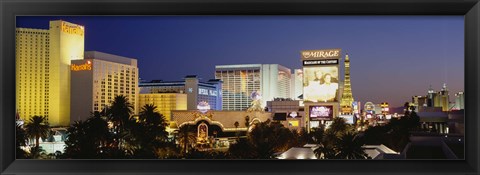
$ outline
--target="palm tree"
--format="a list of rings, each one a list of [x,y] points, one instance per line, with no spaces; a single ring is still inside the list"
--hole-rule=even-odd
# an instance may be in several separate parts
[[[133,107],[125,96],[121,95],[115,97],[111,104],[111,105],[107,110],[108,117],[114,124],[116,128],[117,133],[123,131],[130,120],[129,120],[133,110]]]
[[[311,134],[308,134],[310,137],[309,141],[312,143],[316,144],[320,144],[322,141],[324,137],[324,129],[322,128],[317,128],[313,129],[310,133]],[[305,130],[304,132],[306,132]]]
[[[323,140],[319,146],[319,147],[314,150],[314,152],[318,159],[334,159],[336,153],[332,144],[325,140]]]
[[[48,136],[50,128],[48,124],[47,125],[47,121],[46,117],[38,116],[33,116],[25,126],[27,135],[31,138],[35,138],[36,150],[39,150],[39,141],[41,137],[45,138]]]
[[[92,113],[90,118],[87,120],[89,132],[91,133],[93,138],[92,139],[96,140],[98,145],[104,145],[106,140],[110,133],[109,134],[108,124],[99,111],[96,111]]]
[[[345,159],[366,159],[368,156],[364,151],[362,147],[363,146],[363,142],[361,142],[355,134],[351,132],[347,132],[339,139],[337,144],[336,147],[337,153],[336,158]]]
[[[240,135],[238,131],[239,123],[238,121],[235,121],[234,125],[236,129],[236,133],[237,139],[238,140]]]
[[[166,132],[167,122],[164,116],[156,111],[157,107],[152,104],[147,104],[143,106],[139,116],[139,121],[137,125],[136,131],[133,132],[136,138],[137,142],[142,151],[139,153],[143,155],[139,156],[143,158],[159,157],[158,151],[157,147],[161,147],[164,146],[167,139],[168,133]]]
[[[319,159],[334,159],[336,154],[335,148],[335,144],[338,142],[338,138],[336,134],[331,130],[329,129],[324,132],[321,139],[317,138],[316,143],[320,144],[318,148],[314,150],[314,152]]]
[[[106,109],[105,111],[107,115],[108,120],[112,122],[113,124],[113,138],[115,142],[114,147],[116,149],[121,149],[125,145],[125,141],[124,136],[127,135],[128,131],[127,132],[128,127],[134,127],[133,124],[135,120],[131,120],[131,116],[133,109],[133,107],[125,96],[121,95],[117,96],[116,95],[114,99],[111,103],[111,106]]]
[[[286,128],[281,124],[277,122],[270,122],[270,120],[260,123],[256,124],[250,133],[249,132],[247,138],[249,143],[252,147],[253,154],[254,154],[255,158],[268,159],[272,158],[272,156],[275,152],[286,151],[289,146],[289,141],[293,139],[292,132],[287,128]]]
[[[157,112],[157,108],[155,105],[151,104],[147,104],[143,106],[140,112],[139,119],[141,122],[152,123],[157,123],[166,122],[164,117],[159,113]]]
[[[148,104],[143,107],[141,112],[140,113],[140,119],[144,124],[148,126],[149,131],[155,134],[153,138],[158,139],[165,141],[167,138],[168,133],[166,132],[166,128],[168,124],[168,122],[166,118],[161,114],[157,111],[157,107],[152,104]]]
[[[335,117],[337,118],[334,118],[332,124],[331,124],[329,129],[338,136],[339,136],[346,132],[348,127],[344,119],[339,117]]]
[[[45,150],[41,147],[34,147],[30,149],[30,153],[26,156],[28,156],[28,158],[33,159],[48,159],[48,155],[47,155]]]
[[[92,147],[99,148],[93,151],[95,151],[94,153],[101,157],[102,157],[107,153],[106,150],[110,149],[106,147],[111,146],[114,142],[112,133],[110,132],[106,116],[103,116],[101,112],[97,111],[94,111],[86,122],[85,124],[86,126],[85,131],[89,140],[90,142],[91,140]]]
[[[21,125],[17,124],[16,125],[16,155],[18,159],[21,159],[26,158],[27,154],[28,153],[21,148],[22,146],[26,146],[27,140],[28,138],[26,132],[22,127]]]
[[[97,154],[97,145],[95,145],[95,141],[91,134],[92,134],[89,130],[89,126],[88,122],[84,121],[76,121],[72,126],[67,129],[67,134],[68,136],[65,142],[65,156],[68,158],[94,158]]]
[[[186,154],[188,150],[188,145],[194,142],[196,138],[195,134],[193,133],[190,125],[185,125],[179,128],[179,136],[177,137],[179,144],[181,144],[184,150],[185,155]]]

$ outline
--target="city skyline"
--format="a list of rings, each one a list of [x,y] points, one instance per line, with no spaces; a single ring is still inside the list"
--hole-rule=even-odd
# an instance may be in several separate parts
[[[260,17],[244,16],[167,16],[145,17],[97,17],[93,16],[63,17],[17,17],[17,27],[48,29],[49,20],[60,19],[85,26],[85,51],[94,50],[138,59],[140,78],[148,80],[156,79],[171,80],[178,80],[186,75],[195,74],[206,80],[214,78],[215,65],[242,64],[280,64],[293,70],[301,68],[300,50],[331,48],[342,48],[342,59],[348,52],[351,62],[351,80],[353,97],[358,101],[379,103],[385,101],[395,107],[411,100],[412,95],[425,95],[430,85],[437,91],[446,83],[452,100],[453,94],[464,89],[463,16],[379,17],[367,16],[355,17],[325,16],[281,17],[267,16]]]

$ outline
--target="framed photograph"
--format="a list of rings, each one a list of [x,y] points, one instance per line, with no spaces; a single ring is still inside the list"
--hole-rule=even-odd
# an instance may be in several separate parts
[[[460,1],[449,0],[389,1],[309,1],[218,1],[214,0],[142,1],[28,1],[1,1],[1,69],[0,166],[0,174],[281,174],[478,174],[480,169],[478,137],[478,94],[480,26],[480,5],[478,0]]]

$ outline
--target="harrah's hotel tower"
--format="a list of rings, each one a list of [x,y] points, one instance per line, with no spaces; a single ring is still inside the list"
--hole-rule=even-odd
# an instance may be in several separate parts
[[[91,116],[90,112],[95,111],[101,111],[105,108],[109,107],[116,96],[121,95],[125,96],[128,101],[133,107],[133,113],[137,115],[138,111],[137,107],[138,101],[138,75],[137,60],[135,59],[94,51],[85,52],[85,59],[81,60],[72,60],[70,70],[71,68],[71,124],[75,121],[84,120]]]
[[[84,37],[85,31],[83,26],[64,21],[58,20],[56,21],[50,21],[49,29],[42,29],[20,28],[16,28],[16,105],[17,115],[23,120],[28,121],[33,115],[44,116],[48,119],[50,126],[68,126],[70,123],[70,85],[71,81],[70,76],[70,65],[72,60],[80,60],[84,58]]]

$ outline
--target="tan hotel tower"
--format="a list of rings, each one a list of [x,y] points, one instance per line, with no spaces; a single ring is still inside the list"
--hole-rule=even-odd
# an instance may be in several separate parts
[[[16,28],[16,109],[21,119],[28,121],[33,115],[43,116],[47,117],[50,126],[68,126],[70,122],[70,61],[83,59],[84,55],[84,37],[85,31],[83,26],[64,21],[58,20],[56,21],[50,21],[49,29]]]
[[[85,52],[85,59],[81,60],[73,60],[69,69],[71,73],[71,124],[75,121],[87,119],[92,111],[102,111],[105,107],[109,107],[116,96],[121,95],[125,96],[133,108],[133,114],[138,114],[138,110],[137,106],[138,100],[138,75],[137,60],[135,59],[94,51]]]

